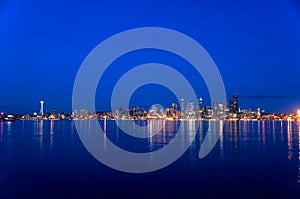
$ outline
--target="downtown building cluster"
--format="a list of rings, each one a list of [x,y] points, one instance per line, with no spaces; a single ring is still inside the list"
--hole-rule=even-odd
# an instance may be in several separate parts
[[[204,105],[202,97],[196,102],[198,103],[190,102],[185,103],[185,99],[181,99],[179,109],[177,103],[172,103],[171,107],[165,108],[160,108],[156,105],[152,105],[149,111],[143,108],[138,107],[130,108],[125,109],[119,108],[114,115],[114,119],[124,119],[122,120],[131,119],[164,119],[168,120],[189,119],[205,120],[218,119],[240,119],[245,117],[253,119],[260,119],[261,115],[260,108],[257,112],[251,111],[245,111],[239,109],[238,100],[238,95],[235,93],[229,103],[223,103],[213,102],[212,106]]]
[[[248,110],[239,108],[239,101],[238,94],[234,94],[228,103],[221,103],[213,102],[211,106],[203,104],[203,98],[199,98],[197,102],[186,102],[182,98],[180,102],[180,106],[173,102],[170,107],[164,108],[153,104],[148,110],[138,106],[131,108],[129,107],[125,109],[121,108],[117,109],[116,111],[91,113],[86,110],[75,110],[71,113],[58,113],[56,109],[53,109],[52,113],[44,113],[44,101],[40,101],[40,112],[31,114],[8,114],[0,113],[0,121],[29,120],[102,120],[106,119],[115,120],[142,120],[153,119],[176,120],[216,120],[220,119],[231,120],[291,120],[300,121],[300,109],[297,113],[287,114],[275,114],[266,113],[259,108],[254,111],[250,109]]]
[[[74,110],[71,115],[73,120],[87,120],[96,119],[100,120],[104,119],[117,120],[142,120],[153,119],[176,120],[216,120],[220,119],[231,120],[294,120],[300,121],[300,111],[296,112],[298,113],[284,114],[266,113],[259,108],[257,110],[245,109],[239,109],[239,99],[238,94],[234,94],[228,103],[221,103],[213,102],[211,106],[207,105],[204,105],[203,99],[200,97],[196,103],[192,102],[186,102],[182,98],[180,102],[180,106],[173,102],[170,107],[164,108],[158,105],[152,105],[148,110],[142,107],[137,106],[135,107],[129,107],[125,109],[121,107],[114,112],[104,112],[90,113],[86,110]]]

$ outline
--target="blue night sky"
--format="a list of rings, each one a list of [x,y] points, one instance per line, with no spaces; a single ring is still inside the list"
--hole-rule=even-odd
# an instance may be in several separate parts
[[[240,108],[255,108],[260,107],[268,112],[278,111],[293,112],[300,106],[300,0],[240,1],[200,1],[179,0],[167,1],[158,0],[144,1],[106,1],[76,0],[68,1],[46,0],[42,1],[34,0],[0,0],[0,82],[1,86],[0,103],[0,111],[16,113],[31,113],[39,110],[39,100],[45,100],[45,110],[51,112],[54,107],[60,112],[71,111],[73,84],[78,70],[82,62],[89,52],[101,42],[109,37],[122,31],[134,28],[151,26],[169,28],[179,31],[193,38],[205,48],[218,66],[224,82],[228,99],[235,91],[240,97]],[[176,67],[187,64],[184,60],[172,54],[157,50],[142,50],[127,54],[117,59],[105,73],[106,75],[99,83],[96,98],[97,110],[108,110],[111,90],[119,77],[125,72],[134,66],[145,63],[156,62]],[[132,105],[148,106],[155,103],[170,105],[175,99],[174,95],[166,88],[156,85],[148,85],[137,90],[132,97],[131,101]],[[201,77],[188,70],[180,72],[189,79],[199,98],[203,97],[207,105],[210,101],[207,89]]]

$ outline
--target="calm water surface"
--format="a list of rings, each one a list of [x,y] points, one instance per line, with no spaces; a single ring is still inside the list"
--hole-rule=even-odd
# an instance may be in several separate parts
[[[42,198],[54,197],[91,198],[126,197],[130,196],[141,197],[147,196],[171,198],[180,197],[253,197],[260,198],[265,197],[300,198],[300,123],[283,121],[226,121],[219,141],[210,154],[203,159],[198,159],[198,153],[207,128],[214,130],[216,123],[207,121],[199,122],[200,129],[197,133],[195,141],[182,157],[169,166],[159,171],[143,174],[130,174],[117,171],[105,166],[92,157],[82,144],[72,121],[17,121],[12,123],[6,123],[0,122],[0,198]],[[192,132],[196,122],[191,121],[153,121],[149,127],[148,133],[152,133],[151,125],[161,126],[163,131],[149,139],[133,138],[124,133],[116,126],[115,121],[99,121],[105,132],[104,136],[122,148],[134,152],[147,152],[159,149],[168,144],[174,137],[178,128],[183,128],[185,133],[181,140],[192,139]],[[95,125],[98,121],[82,121],[82,125]],[[148,121],[139,121],[138,124],[143,126],[147,125]]]

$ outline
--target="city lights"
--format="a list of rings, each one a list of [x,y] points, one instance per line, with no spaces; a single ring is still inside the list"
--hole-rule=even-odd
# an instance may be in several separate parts
[[[297,109],[297,116],[296,120],[299,121],[300,121],[300,109]]]
[[[0,121],[29,120],[147,120],[151,119],[170,120],[217,120],[221,119],[228,120],[234,120],[255,121],[257,120],[300,121],[300,109],[296,109],[296,113],[287,114],[281,113],[268,113],[258,107],[257,110],[245,109],[241,109],[239,106],[239,101],[238,94],[234,94],[228,104],[215,102],[211,105],[204,105],[204,99],[199,98],[198,102],[188,102],[183,99],[176,103],[174,102],[168,107],[164,108],[157,105],[152,105],[149,110],[139,106],[123,108],[113,111],[98,112],[92,113],[85,109],[79,110],[75,110],[71,113],[58,113],[56,109],[53,109],[52,113],[46,112],[44,110],[45,101],[40,101],[40,111],[32,114],[6,114],[0,111]]]

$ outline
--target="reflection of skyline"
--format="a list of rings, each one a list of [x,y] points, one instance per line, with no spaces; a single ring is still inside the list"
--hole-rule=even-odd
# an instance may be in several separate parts
[[[42,121],[37,121],[33,123],[35,132],[34,132],[36,136],[36,144],[38,148],[39,156],[39,167],[42,168],[43,164],[44,145],[45,144],[43,138],[43,123],[44,121],[40,120]]]
[[[107,124],[107,122],[108,121],[104,120],[103,132],[104,140],[104,150],[106,150],[107,141],[106,130],[107,126],[106,128]],[[90,121],[89,123],[89,133],[90,131]]]
[[[53,149],[54,135],[54,120],[51,120],[50,123],[50,148]]]
[[[240,126],[240,122],[238,121],[231,121],[227,122],[229,123],[225,122],[225,126],[226,132],[229,132],[229,138],[235,152],[239,151],[238,150],[238,135]],[[223,135],[226,136],[225,139],[228,135]],[[228,126],[226,129],[227,124]]]
[[[262,149],[267,148],[271,146],[276,147],[279,143],[280,147],[284,146],[281,141],[283,139],[283,133],[286,132],[288,160],[292,160],[295,154],[294,142],[296,138],[294,126],[296,122],[288,121],[223,121],[225,124],[223,129],[219,127],[223,125],[218,121],[209,121],[205,122],[199,121],[187,121],[183,122],[178,126],[175,124],[179,121],[170,121],[155,120],[149,121],[148,128],[150,136],[160,128],[162,130],[155,136],[151,136],[148,139],[149,146],[151,150],[155,150],[159,146],[164,146],[174,139],[174,133],[179,127],[186,132],[182,136],[181,140],[187,140],[191,139],[190,133],[195,130],[195,122],[199,122],[199,139],[197,142],[193,142],[189,149],[190,159],[196,159],[199,147],[202,143],[204,137],[206,133],[204,125],[207,125],[207,131],[213,132],[212,137],[218,131],[220,135],[219,143],[220,155],[221,159],[224,160],[224,151],[229,148],[234,149],[234,153],[239,153],[243,150],[249,150],[247,143],[256,139],[252,136],[255,132],[259,135],[257,141],[258,146],[262,147]],[[297,124],[298,148],[299,152],[298,153],[299,165],[300,163],[300,142],[299,138],[300,134],[299,124]],[[104,120],[104,131],[106,139],[106,129],[108,124]],[[300,174],[300,165],[298,169]],[[283,129],[285,125],[286,130]],[[228,143],[232,143],[229,146]],[[286,125],[282,124],[286,123]]]
[[[158,129],[163,129],[157,135],[149,137],[148,142],[150,150],[155,150],[168,144],[174,137],[176,129],[180,128],[185,131],[181,138],[183,140],[190,140],[193,131],[195,131],[196,122],[199,122],[199,134],[196,141],[194,141],[188,151],[190,160],[197,161],[197,154],[207,130],[208,129],[214,132],[219,131],[220,135],[220,139],[214,150],[218,150],[219,158],[224,162],[230,154],[235,156],[250,150],[257,149],[263,152],[268,149],[272,149],[272,153],[276,153],[280,148],[282,153],[286,154],[285,156],[288,161],[297,168],[297,171],[293,169],[297,176],[296,181],[300,184],[300,123],[291,121],[224,121],[224,129],[220,129],[217,121],[185,121],[178,125],[179,121],[172,121],[154,120],[148,123],[148,128],[150,136]],[[65,125],[63,132],[67,132],[70,128],[70,136],[66,139],[73,138],[72,134],[77,135],[74,127],[72,121],[66,121],[65,124],[59,124],[59,121],[35,121],[31,122],[21,121],[23,122],[5,123],[0,123],[0,144],[8,144],[13,143],[17,136],[21,136],[20,134],[14,133],[15,125],[19,125],[24,134],[21,139],[27,140],[23,137],[31,135],[26,133],[28,129],[34,129],[35,143],[40,153],[40,159],[47,152],[48,148],[53,149],[54,136],[60,128],[55,128],[55,125]],[[110,139],[109,134],[114,133],[118,136],[123,132],[111,131],[113,122],[104,121],[104,133],[105,139]],[[91,122],[87,121],[82,121],[82,123],[91,128]],[[256,145],[252,145],[253,149],[249,148],[252,141]],[[263,158],[264,153],[255,158]],[[123,142],[120,136],[118,141]],[[67,123],[69,123],[69,129]]]
[[[288,159],[291,160],[292,160],[293,152],[293,139],[292,130],[292,126],[291,121],[288,121],[287,132],[287,137],[288,153]]]
[[[300,183],[300,124],[299,123],[297,124],[298,128],[298,177],[297,182]]]
[[[265,146],[265,140],[266,126],[266,122],[264,121],[262,121],[262,125],[261,134],[262,145]]]

